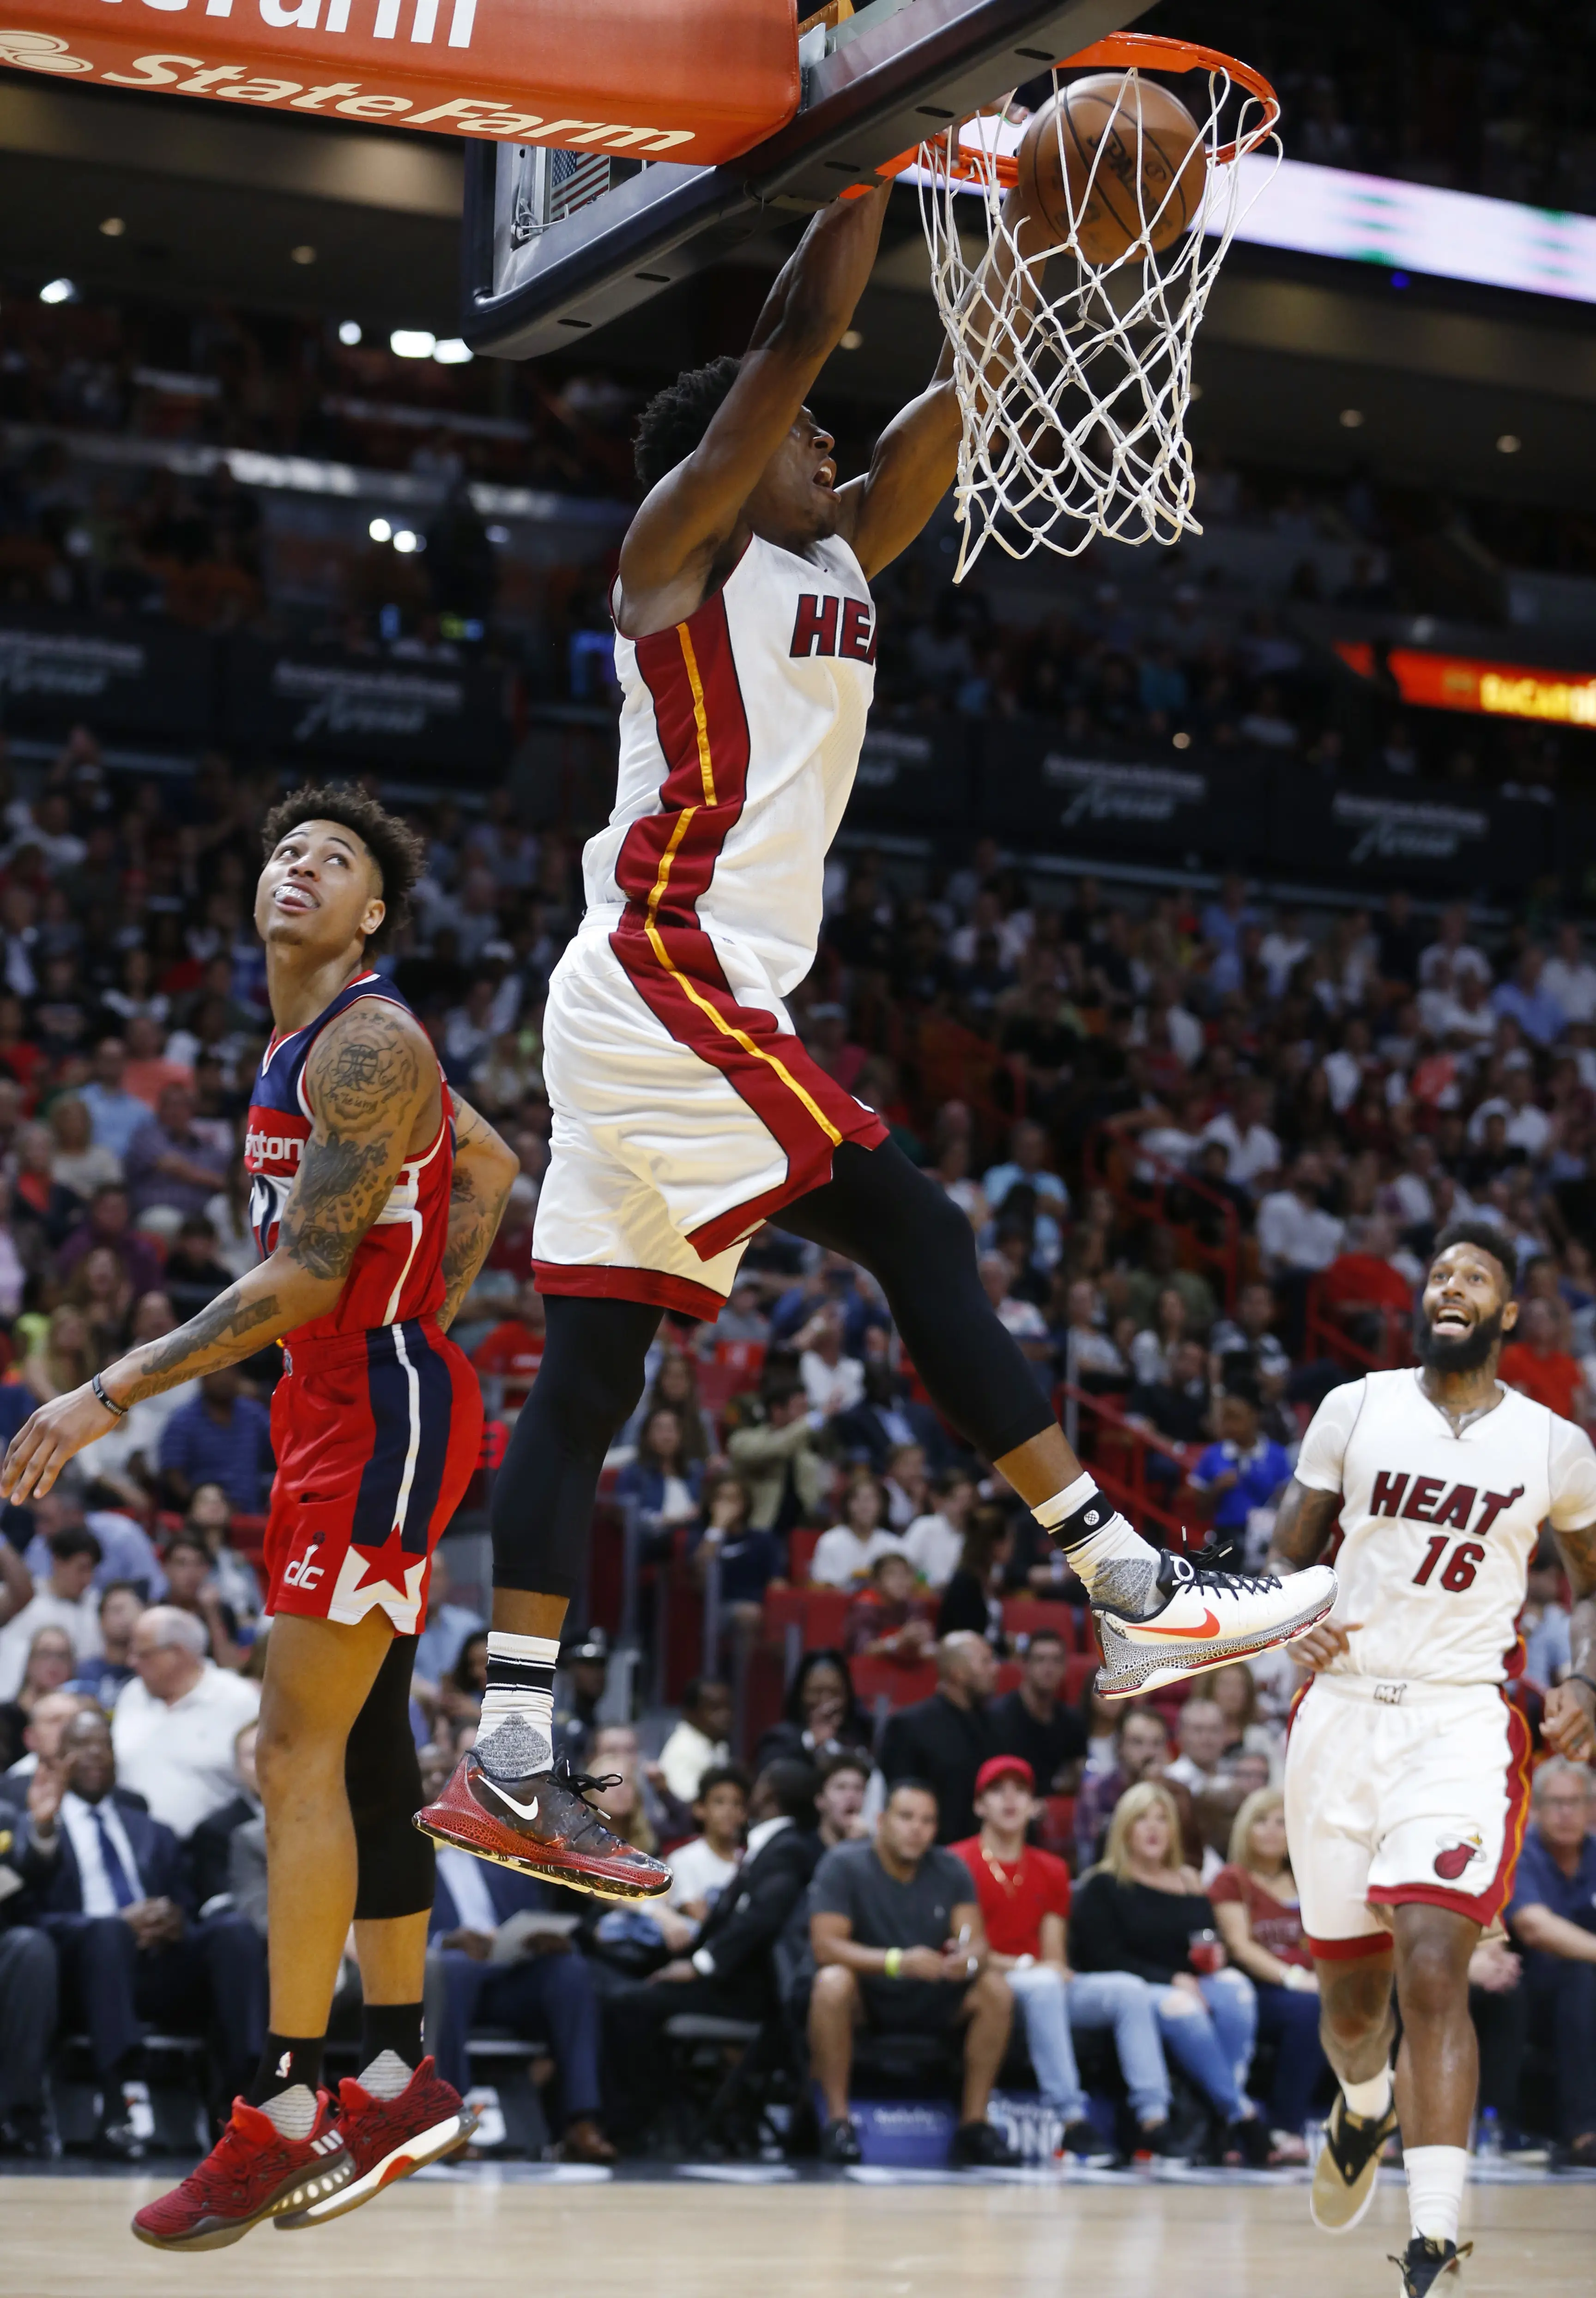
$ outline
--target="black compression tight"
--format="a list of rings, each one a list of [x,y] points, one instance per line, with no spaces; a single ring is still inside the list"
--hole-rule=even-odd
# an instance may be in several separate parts
[[[431,1908],[434,1888],[434,1856],[432,1842],[416,1830],[412,1818],[422,1799],[419,1765],[409,1714],[416,1638],[394,1636],[346,1742],[345,1781],[357,1844],[358,1871],[356,1920],[385,1920],[410,1916]]]
[[[997,1459],[1053,1426],[1053,1416],[1021,1351],[993,1310],[980,1280],[971,1226],[944,1193],[889,1143],[870,1151],[845,1143],[836,1151],[831,1180],[782,1210],[780,1227],[864,1266],[878,1279],[907,1351],[939,1411],[988,1459]],[[540,1374],[515,1430],[495,1491],[492,1511],[496,1586],[570,1598],[581,1585],[593,1500],[605,1453],[642,1393],[645,1356],[659,1323],[659,1310],[623,1301],[552,1296],[547,1300],[547,1342]]]

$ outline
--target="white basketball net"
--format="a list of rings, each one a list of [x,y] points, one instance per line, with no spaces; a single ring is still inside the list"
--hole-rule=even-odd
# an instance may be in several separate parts
[[[1145,208],[1141,167],[1135,171],[1142,239],[1112,263],[1095,263],[1080,251],[1074,219],[1068,238],[1039,257],[1023,258],[1004,220],[998,153],[1018,142],[1014,128],[995,117],[981,117],[920,148],[917,178],[936,299],[951,345],[963,426],[955,504],[962,533],[955,581],[962,579],[989,540],[1012,557],[1023,559],[1039,547],[1075,557],[1100,534],[1134,544],[1202,532],[1193,511],[1195,472],[1183,425],[1192,393],[1192,340],[1236,226],[1278,164],[1279,139],[1265,132],[1263,106],[1219,70],[1208,72],[1208,116],[1199,122],[1209,164],[1191,227],[1159,255],[1147,252],[1167,205],[1184,198],[1191,172],[1170,184],[1157,209]],[[1123,108],[1141,131],[1136,70],[1126,70]],[[990,256],[1007,248],[1007,278],[978,284]],[[1241,117],[1221,133],[1221,117],[1235,88]],[[1180,84],[1188,108],[1203,75],[1189,72]],[[1094,153],[1087,199],[1110,140],[1104,136]],[[1215,155],[1228,145],[1244,155],[1220,166]],[[1268,158],[1249,167],[1247,152],[1261,144]]]

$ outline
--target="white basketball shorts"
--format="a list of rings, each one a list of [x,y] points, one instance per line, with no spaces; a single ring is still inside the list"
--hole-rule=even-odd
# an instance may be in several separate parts
[[[745,1243],[765,1219],[830,1178],[834,1151],[845,1138],[871,1148],[887,1137],[881,1120],[839,1087],[809,1056],[776,998],[754,1005],[732,990],[710,938],[698,923],[658,923],[628,910],[589,916],[554,970],[545,1013],[543,1072],[552,1112],[550,1161],[540,1196],[533,1232],[533,1270],[541,1293],[623,1297],[713,1319],[730,1292]]]
[[[1391,1936],[1385,1909],[1411,1902],[1444,1906],[1488,1926],[1508,1901],[1528,1808],[1530,1741],[1525,1718],[1497,1685],[1455,1686],[1324,1674],[1315,1678],[1297,1702],[1290,1727],[1284,1785],[1288,1843],[1305,1932],[1315,1955],[1336,1959],[1382,1950]]]

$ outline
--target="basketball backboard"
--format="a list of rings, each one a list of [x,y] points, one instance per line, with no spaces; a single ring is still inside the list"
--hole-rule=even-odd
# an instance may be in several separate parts
[[[467,148],[461,333],[475,351],[522,360],[565,348],[641,305],[765,225],[774,213],[814,211],[896,156],[1132,21],[1151,0],[872,0],[835,22],[815,21],[800,37],[801,96],[793,118],[739,157],[715,167],[529,145],[481,142]]]

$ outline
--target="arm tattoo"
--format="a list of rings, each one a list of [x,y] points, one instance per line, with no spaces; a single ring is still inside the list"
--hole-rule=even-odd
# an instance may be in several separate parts
[[[394,1007],[370,1000],[350,1009],[318,1038],[306,1068],[306,1088],[316,1112],[316,1125],[283,1216],[277,1248],[315,1277],[328,1281],[346,1277],[356,1250],[386,1201],[396,1168],[426,1085],[412,1022]]]
[[[274,1294],[247,1300],[236,1284],[177,1330],[131,1352],[124,1361],[134,1376],[129,1385],[118,1379],[121,1402],[129,1404],[156,1394],[203,1373],[238,1360],[242,1352],[227,1345],[278,1317],[278,1301]]]
[[[1270,1566],[1282,1566],[1291,1571],[1302,1570],[1317,1560],[1328,1538],[1342,1505],[1342,1495],[1324,1492],[1302,1485],[1294,1477],[1286,1487],[1276,1517],[1269,1559]]]
[[[516,1174],[515,1161],[489,1125],[456,1096],[456,1157],[451,1178],[450,1215],[442,1264],[446,1296],[439,1312],[439,1323],[445,1331],[451,1326],[492,1246]],[[493,1170],[496,1163],[503,1171],[502,1182]]]

